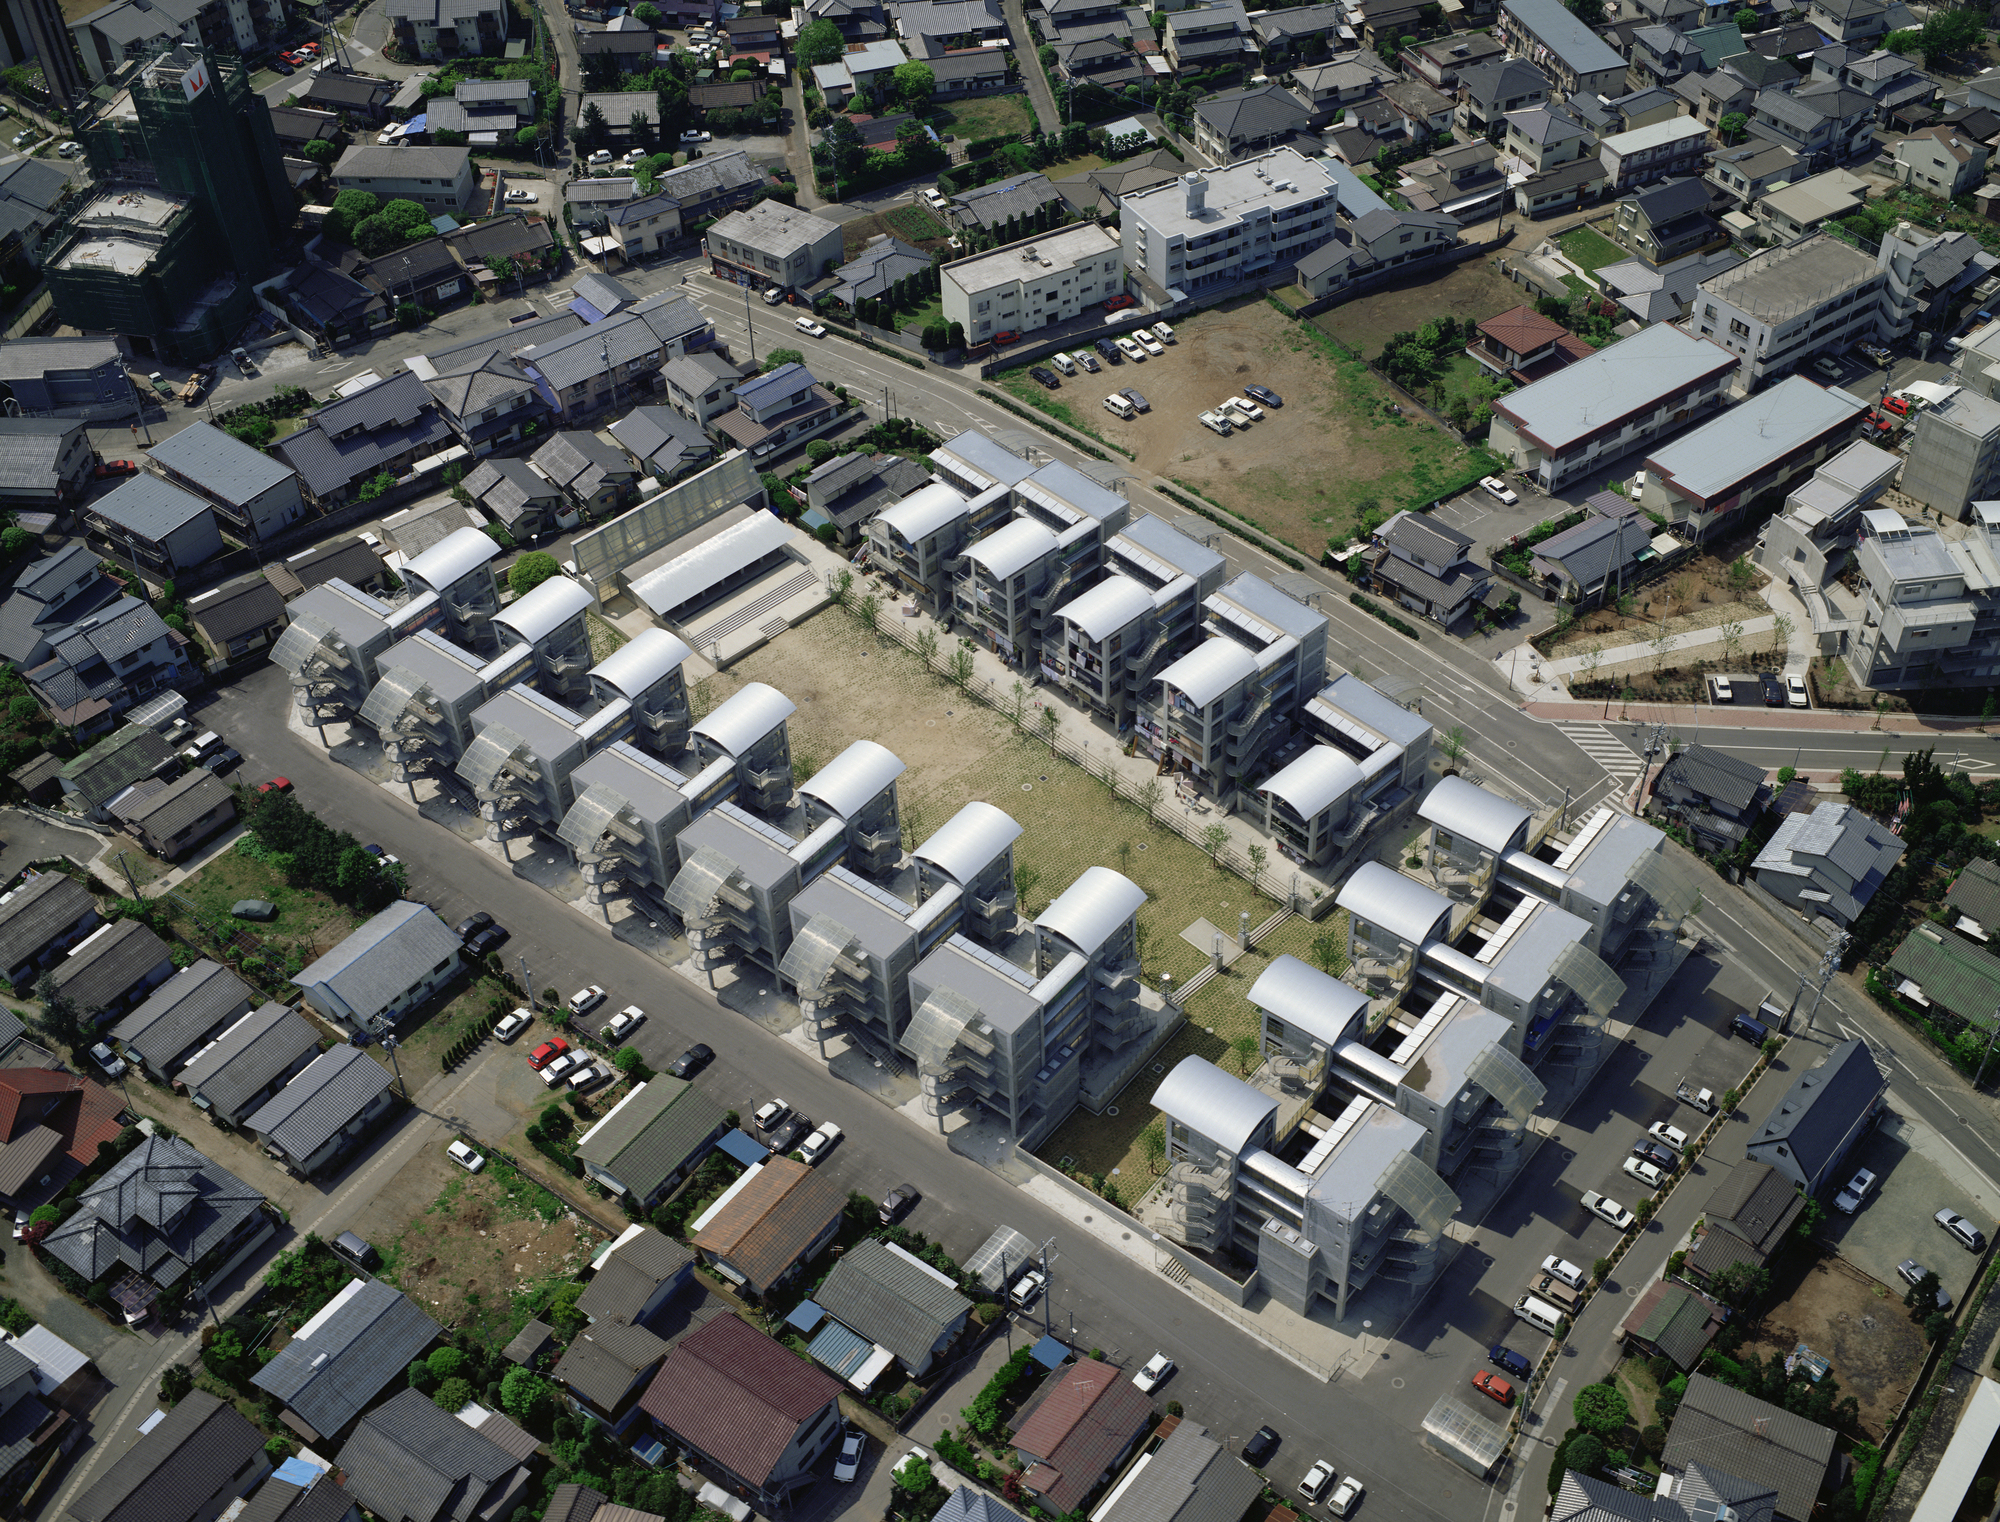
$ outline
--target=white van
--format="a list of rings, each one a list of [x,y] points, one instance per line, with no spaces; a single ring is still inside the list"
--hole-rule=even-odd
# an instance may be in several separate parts
[[[218,732],[206,731],[199,735],[182,753],[183,758],[191,765],[198,765],[223,745],[223,738]]]
[[[1071,356],[1065,352],[1058,352],[1050,356],[1050,363],[1057,371],[1066,376],[1074,376],[1077,372],[1077,367]]]
[[[1531,1294],[1524,1294],[1513,1308],[1516,1317],[1550,1336],[1558,1335],[1562,1314],[1555,1306]]]
[[[1118,417],[1129,420],[1136,416],[1136,410],[1131,403],[1121,395],[1113,394],[1103,397],[1103,406]]]

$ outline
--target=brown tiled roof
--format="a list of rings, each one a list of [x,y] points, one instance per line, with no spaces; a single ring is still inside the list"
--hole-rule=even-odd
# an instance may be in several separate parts
[[[50,1185],[58,1186],[95,1161],[99,1144],[118,1138],[122,1103],[117,1095],[86,1077],[62,1072],[27,1069],[0,1070],[0,1193],[13,1195],[44,1174],[54,1174]]]
[[[691,1241],[696,1249],[727,1260],[755,1286],[766,1286],[781,1275],[842,1210],[846,1197],[834,1177],[787,1157],[773,1157]]]
[[[1052,1374],[1015,1434],[1014,1445],[1020,1453],[1040,1459],[1023,1479],[1065,1514],[1081,1505],[1109,1466],[1154,1416],[1151,1400],[1133,1385],[1121,1369],[1101,1361],[1085,1360]]]
[[[1568,331],[1559,324],[1537,312],[1532,306],[1523,304],[1478,323],[1479,332],[1515,353],[1530,353],[1561,338]]]
[[[679,1342],[639,1402],[641,1407],[673,1435],[748,1481],[763,1484],[803,1424],[839,1396],[840,1382],[731,1314],[718,1316]]]

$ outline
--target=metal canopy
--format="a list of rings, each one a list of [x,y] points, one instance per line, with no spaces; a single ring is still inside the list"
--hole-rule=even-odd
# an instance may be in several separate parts
[[[1592,1013],[1601,1017],[1609,1014],[1626,991],[1626,985],[1604,962],[1580,942],[1573,942],[1561,950],[1550,962],[1551,975],[1574,993]]]
[[[495,724],[476,734],[455,768],[457,775],[480,794],[494,790],[505,771],[506,765],[526,743],[522,738],[504,726]]]
[[[720,891],[737,869],[736,863],[711,847],[699,846],[683,865],[665,892],[666,904],[685,924],[702,920],[708,915]]]
[[[579,856],[596,851],[605,835],[611,833],[621,814],[630,808],[629,801],[614,789],[602,783],[591,783],[577,798],[565,815],[557,831],[558,838]]]
[[[381,733],[393,730],[406,712],[411,702],[427,686],[424,678],[406,668],[397,667],[383,674],[359,710],[358,717],[361,722]]]
[[[330,624],[310,613],[295,617],[278,639],[271,652],[271,661],[294,676],[301,674],[309,662],[335,654],[341,649],[340,637]]]
[[[1478,1053],[1466,1064],[1466,1077],[1495,1098],[1511,1116],[1524,1123],[1535,1113],[1546,1094],[1546,1087],[1522,1061],[1495,1043]]]
[[[1439,1236],[1460,1207],[1460,1200],[1437,1174],[1412,1153],[1403,1152],[1390,1159],[1375,1187],[1399,1206],[1430,1236]]]
[[[966,1262],[964,1271],[990,1291],[999,1292],[1006,1288],[1003,1273],[1015,1273],[1038,1252],[1037,1244],[1015,1228],[1003,1225],[997,1228],[987,1240]]]
[[[1695,912],[1702,895],[1701,885],[1688,864],[1662,851],[1653,851],[1637,859],[1630,872],[1630,881],[1645,890],[1654,901],[1661,913],[1677,920]]]
[[[916,1059],[921,1071],[936,1073],[949,1068],[951,1054],[965,1027],[983,1016],[977,1004],[951,989],[939,987],[932,992],[914,1014],[899,1043]]]
[[[854,932],[825,913],[816,913],[795,936],[779,966],[779,976],[794,986],[802,1000],[811,998],[821,986],[836,962],[856,940]]]

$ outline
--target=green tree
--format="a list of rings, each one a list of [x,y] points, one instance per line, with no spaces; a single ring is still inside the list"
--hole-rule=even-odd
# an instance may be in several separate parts
[[[372,193],[356,189],[350,189],[339,192],[323,222],[323,230],[339,241],[351,242],[353,231],[357,224],[375,213],[379,207],[379,198]]]
[[[1919,31],[1917,46],[1924,53],[1926,65],[1932,68],[1944,60],[1971,47],[1984,37],[1982,13],[1974,10],[1933,7]]]
[[[1740,141],[1747,129],[1748,119],[1747,114],[1739,112],[1731,112],[1723,114],[1717,124],[1718,131],[1721,141],[1725,144],[1732,144]]]
[[[549,1381],[525,1368],[516,1367],[509,1370],[501,1381],[501,1405],[510,1417],[523,1426],[540,1433],[546,1432],[558,1408],[557,1392]]]
[[[432,1351],[425,1360],[430,1371],[441,1382],[461,1377],[466,1373],[467,1359],[465,1354],[457,1348],[446,1346]]]
[[[1746,35],[1761,28],[1761,23],[1755,11],[1746,7],[1736,13],[1733,19],[1739,30]]]
[[[593,102],[587,102],[581,112],[576,138],[579,149],[594,150],[601,147],[609,134],[609,127],[601,109]]]
[[[893,1483],[912,1497],[922,1495],[935,1482],[929,1463],[921,1458],[902,1462],[892,1472]]]
[[[551,578],[561,574],[561,566],[552,554],[542,551],[531,551],[516,559],[508,574],[509,587],[517,597],[523,596]]]
[[[1907,1289],[1904,1298],[1905,1307],[1917,1313],[1919,1319],[1936,1310],[1938,1305],[1937,1296],[1941,1286],[1938,1275],[1934,1271],[1926,1269],[1921,1278]]]
[[[316,139],[302,146],[301,155],[307,160],[323,167],[331,166],[338,157],[338,151],[331,141],[324,139]]]
[[[1261,1054],[1261,1039],[1255,1034],[1246,1034],[1235,1039],[1231,1044],[1231,1049],[1238,1058],[1240,1072],[1247,1077],[1252,1061]]]
[[[1595,1475],[1605,1462],[1606,1450],[1604,1443],[1592,1433],[1582,1432],[1569,1439],[1562,1449],[1559,1460],[1565,1467],[1587,1474]]]
[[[364,254],[372,258],[380,256],[401,245],[405,240],[403,232],[382,214],[378,213],[364,219],[353,228],[352,243]]]
[[[171,1407],[191,1392],[194,1386],[193,1375],[183,1363],[174,1362],[164,1371],[159,1388],[159,1398],[164,1406]]]
[[[44,972],[36,983],[35,992],[44,1009],[39,1023],[56,1044],[67,1048],[81,1043],[85,1033],[83,1014],[74,999],[57,985],[53,972]]]
[[[1600,1383],[1583,1386],[1573,1399],[1572,1411],[1576,1424],[1587,1432],[1606,1438],[1615,1438],[1630,1420],[1630,1408],[1626,1396],[1613,1385]]]
[[[935,87],[935,73],[928,65],[919,60],[911,60],[895,67],[892,76],[896,95],[907,111],[919,111],[928,103]]]
[[[1883,50],[1905,56],[1917,49],[1920,32],[1916,29],[1903,29],[1888,33],[1880,44]]]
[[[471,1383],[463,1378],[452,1378],[442,1382],[432,1397],[435,1404],[446,1412],[457,1413],[473,1400],[474,1392]]]
[[[381,209],[380,215],[405,236],[414,231],[429,236],[434,230],[431,225],[430,215],[422,205],[412,200],[400,198],[388,201]]]
[[[802,68],[809,69],[818,65],[837,61],[845,52],[846,43],[838,29],[830,20],[821,19],[809,23],[799,34],[796,46],[796,53]]]
[[[1329,975],[1336,975],[1346,964],[1345,946],[1341,937],[1335,930],[1328,929],[1315,936],[1310,947],[1310,954],[1316,965]]]
[[[638,20],[648,27],[657,27],[662,17],[661,10],[650,0],[643,0],[640,4],[634,7],[632,14]]]

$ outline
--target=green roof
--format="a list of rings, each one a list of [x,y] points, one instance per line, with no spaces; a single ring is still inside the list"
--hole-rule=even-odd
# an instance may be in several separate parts
[[[1887,964],[1887,981],[1893,990],[1905,981],[1917,986],[1926,1002],[1983,1029],[1991,1026],[2000,1003],[2000,958],[1949,930],[1925,921],[1912,930]]]
[[[1981,930],[1990,935],[2000,926],[2000,866],[1983,858],[1974,858],[1954,881],[1945,899],[1945,907],[1976,922]]]
[[[637,1199],[649,1200],[662,1183],[687,1166],[724,1125],[725,1112],[717,1102],[684,1081],[656,1075],[629,1097],[579,1143],[576,1153],[622,1183]]]
[[[173,755],[171,748],[155,731],[137,724],[126,724],[63,766],[62,774],[93,807],[105,802],[135,782],[151,774]]]
[[[1679,1285],[1670,1284],[1639,1329],[1638,1336],[1659,1348],[1683,1368],[1691,1368],[1709,1339],[1707,1330],[1711,1315],[1710,1305],[1699,1296]]]

